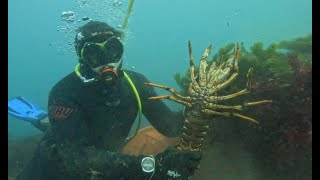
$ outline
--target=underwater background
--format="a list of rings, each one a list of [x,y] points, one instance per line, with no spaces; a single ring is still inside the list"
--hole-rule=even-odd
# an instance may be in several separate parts
[[[197,66],[204,50],[209,44],[213,45],[211,55],[219,53],[220,48],[230,48],[230,43],[241,43],[244,62],[241,70],[245,75],[249,66],[254,66],[255,70],[253,78],[257,81],[255,99],[274,99],[284,102],[289,101],[281,94],[290,94],[287,87],[295,90],[302,87],[311,91],[311,76],[295,71],[295,67],[308,73],[312,62],[312,0],[227,0],[223,1],[203,0],[164,0],[142,1],[136,0],[127,26],[124,57],[124,69],[129,69],[142,73],[152,82],[165,85],[183,92],[183,74],[187,72],[189,65],[188,41],[192,40],[193,54]],[[47,110],[48,93],[55,83],[74,70],[77,60],[73,47],[73,40],[76,28],[86,23],[82,18],[86,16],[94,20],[104,21],[119,29],[126,12],[129,0],[52,0],[48,1],[34,0],[25,1],[19,0],[8,0],[8,100],[20,95],[24,96],[30,99],[42,108]],[[213,132],[218,134],[216,149],[207,150],[213,154],[212,164],[201,164],[203,171],[197,175],[199,179],[208,179],[220,177],[220,179],[271,179],[264,173],[259,171],[255,163],[260,162],[259,158],[272,151],[281,155],[282,151],[290,152],[291,145],[278,143],[284,151],[274,148],[278,142],[271,140],[286,134],[300,138],[302,149],[294,149],[291,156],[304,154],[309,155],[311,145],[297,132],[296,124],[300,124],[280,116],[269,117],[262,113],[271,114],[282,110],[293,116],[298,114],[312,124],[312,116],[308,116],[312,103],[310,99],[305,107],[295,111],[294,106],[302,107],[294,102],[278,104],[277,109],[273,107],[249,110],[259,112],[251,115],[259,122],[270,122],[270,118],[280,119],[265,128],[250,126],[245,122],[235,125],[232,121],[228,121],[224,124],[219,122],[216,127],[222,127]],[[8,116],[8,136],[9,141],[40,134],[41,132],[28,123]],[[291,178],[290,173],[297,172],[295,168],[312,166],[304,164],[305,160],[298,161],[289,157],[284,160],[277,160],[279,166],[291,166],[284,170],[280,170],[282,179]],[[263,140],[273,144],[260,151],[266,150],[257,155],[253,153]],[[242,133],[243,142],[236,141],[228,131],[232,132],[241,130],[249,130]],[[302,172],[295,177],[299,179],[311,179],[311,169]],[[67,11],[74,11],[74,19],[67,21],[60,15]],[[165,101],[174,111],[183,109],[182,105],[173,102]],[[303,98],[311,98],[313,93],[304,93],[294,92],[301,95],[296,101],[300,102]],[[235,92],[238,87],[245,87],[245,81],[241,81],[229,91]],[[291,61],[284,61],[287,51],[296,51],[296,55],[287,55]],[[208,174],[208,167],[217,169],[216,175]],[[282,64],[268,59],[283,59]],[[285,133],[275,128],[281,127],[285,128]],[[273,43],[279,43],[277,47],[282,48],[279,52]],[[157,89],[160,95],[168,92]],[[303,165],[297,167],[292,165],[299,163]],[[249,139],[253,135],[258,135],[253,139]],[[302,79],[298,77],[306,77],[310,79]],[[234,168],[227,168],[232,164]],[[297,64],[299,60],[303,65]]]

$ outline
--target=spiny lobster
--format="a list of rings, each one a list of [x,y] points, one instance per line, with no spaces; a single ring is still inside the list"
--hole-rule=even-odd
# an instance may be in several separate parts
[[[149,99],[155,100],[162,99],[167,99],[181,104],[187,107],[187,111],[182,131],[181,140],[177,147],[179,150],[188,151],[200,151],[208,131],[209,125],[209,120],[216,115],[228,117],[238,117],[255,123],[259,123],[256,120],[238,113],[235,111],[242,111],[243,107],[253,106],[273,102],[270,100],[265,100],[254,102],[243,103],[243,105],[235,105],[231,106],[219,104],[220,102],[246,94],[250,93],[253,73],[253,68],[248,69],[246,88],[235,93],[227,95],[217,96],[218,92],[230,85],[237,77],[239,72],[238,63],[240,55],[240,49],[238,43],[235,48],[233,55],[227,61],[218,63],[214,61],[209,62],[208,57],[210,53],[212,45],[209,45],[205,50],[201,58],[199,68],[199,73],[197,77],[195,74],[195,68],[194,59],[192,55],[192,48],[190,40],[188,44],[190,63],[190,74],[191,82],[188,89],[188,95],[184,96],[178,93],[172,88],[162,85],[147,82],[145,84],[163,89],[170,92],[173,96],[165,95],[150,97]]]

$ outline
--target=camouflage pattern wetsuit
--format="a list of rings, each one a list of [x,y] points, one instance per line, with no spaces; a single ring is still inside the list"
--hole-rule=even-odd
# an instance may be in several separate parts
[[[118,153],[125,144],[129,132],[133,124],[138,112],[138,107],[137,100],[132,88],[126,78],[120,72],[120,77],[116,85],[112,88],[107,88],[98,82],[90,83],[83,83],[75,73],[71,73],[55,85],[50,92],[48,105],[50,122],[51,126],[46,133],[35,153],[33,159],[25,169],[18,177],[18,179],[113,179],[141,179],[145,174],[142,172],[140,163],[141,157],[125,155]],[[144,84],[147,80],[143,75],[130,71],[126,71],[135,85],[141,99],[143,114],[154,127],[161,133],[167,136],[176,136],[180,133],[183,117],[182,112],[173,112],[161,101],[148,100],[148,97],[155,96],[156,94],[153,88]]]

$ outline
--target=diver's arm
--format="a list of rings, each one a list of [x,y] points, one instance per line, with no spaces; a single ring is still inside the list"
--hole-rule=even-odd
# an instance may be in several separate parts
[[[71,144],[60,144],[55,147],[58,153],[54,156],[52,156],[50,161],[55,161],[62,165],[60,170],[64,172],[64,174],[57,174],[57,179],[61,178],[72,179],[129,179],[133,177],[138,179],[142,179],[146,177],[141,168],[141,164],[142,156],[131,156],[118,153],[114,152],[111,152],[93,147],[79,147],[79,145]]]

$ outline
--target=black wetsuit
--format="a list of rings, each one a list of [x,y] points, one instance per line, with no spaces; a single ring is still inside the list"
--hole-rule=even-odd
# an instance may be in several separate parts
[[[52,89],[49,95],[49,117],[51,126],[46,133],[37,150],[32,160],[23,173],[19,174],[21,179],[86,179],[94,178],[99,179],[141,179],[143,175],[141,168],[141,157],[125,155],[119,153],[126,142],[126,139],[137,115],[138,111],[138,105],[136,97],[132,88],[126,78],[120,72],[120,77],[115,86],[107,88],[107,87],[98,82],[90,83],[83,83],[75,73],[71,73],[55,85]],[[182,125],[183,117],[182,111],[178,112],[172,112],[161,100],[148,100],[148,97],[156,96],[154,88],[143,84],[148,81],[144,76],[138,73],[125,70],[133,82],[140,96],[143,114],[154,127],[161,133],[167,136],[175,136],[179,135]]]

